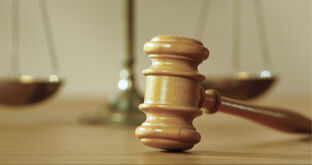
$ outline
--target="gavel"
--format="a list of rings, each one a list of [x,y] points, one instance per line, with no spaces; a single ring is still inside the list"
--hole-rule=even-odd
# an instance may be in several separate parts
[[[139,109],[146,114],[146,120],[135,131],[136,135],[144,145],[170,151],[181,151],[191,149],[194,145],[200,141],[201,137],[194,127],[192,123],[195,117],[200,116],[202,112],[210,114],[220,111],[226,113],[231,114],[245,118],[280,131],[291,133],[311,134],[311,120],[299,114],[283,109],[252,105],[244,102],[224,97],[218,92],[212,89],[204,91],[200,84],[201,81],[205,80],[205,77],[199,73],[197,68],[200,63],[209,57],[209,50],[199,41],[192,39],[179,36],[156,36],[144,45],[144,52],[151,58],[152,64],[149,68],[144,70],[143,73],[146,77],[146,86],[144,103],[139,105]]]

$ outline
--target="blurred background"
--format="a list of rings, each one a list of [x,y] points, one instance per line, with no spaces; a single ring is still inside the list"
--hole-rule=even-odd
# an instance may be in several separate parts
[[[123,0],[50,0],[47,4],[59,63],[61,76],[65,79],[66,83],[59,95],[60,98],[85,96],[96,97],[105,97],[117,92],[118,75],[121,68],[121,58],[125,52],[125,47],[123,39],[124,31]],[[142,50],[143,44],[154,36],[163,34],[180,35],[194,38],[199,21],[204,21],[205,27],[202,34],[199,38],[210,51],[210,58],[200,66],[200,72],[206,75],[220,75],[232,73],[233,1],[225,0],[211,1],[206,9],[206,20],[199,20],[201,0],[137,0],[136,4],[135,25],[135,70],[138,90],[144,94],[145,78],[140,72],[150,65],[150,61]],[[264,18],[272,64],[272,72],[280,78],[269,93],[270,97],[287,96],[305,98],[307,102],[311,102],[311,0],[263,0]],[[43,77],[52,72],[44,36],[43,27],[38,4],[36,0],[28,0],[20,2],[20,30],[21,42],[20,47],[21,57],[19,61],[23,73],[35,75]],[[241,62],[243,71],[259,72],[263,69],[260,52],[258,33],[256,27],[254,7],[251,1],[243,0],[241,9],[242,13]],[[0,76],[4,77],[12,74],[10,58],[11,44],[11,5],[10,0],[0,0]]]
[[[241,162],[248,163],[268,163],[311,164],[311,137],[303,139],[304,136],[284,134],[247,120],[225,114],[205,115],[193,121],[197,131],[202,133],[202,143],[196,147],[195,152],[177,153],[153,152],[141,144],[134,134],[134,127],[112,127],[105,125],[115,123],[130,126],[129,122],[138,125],[145,116],[138,109],[136,103],[142,102],[141,97],[136,97],[134,90],[128,90],[126,81],[123,91],[118,86],[119,74],[123,68],[122,59],[127,55],[125,4],[126,0],[19,0],[19,12],[19,21],[11,15],[17,0],[0,0],[0,164],[81,164],[102,163],[115,164],[154,164],[159,162],[168,163],[196,164]],[[143,44],[158,35],[178,35],[199,39],[210,51],[210,57],[200,65],[199,72],[208,77],[233,75],[233,56],[235,32],[234,5],[240,2],[241,24],[240,49],[239,58],[241,71],[257,74],[266,69],[278,77],[272,88],[258,99],[250,100],[257,104],[284,108],[311,118],[312,114],[311,35],[311,0],[194,0],[135,0],[134,41],[135,71],[136,87],[143,97],[145,85],[145,78],[141,72],[152,64],[143,51]],[[54,73],[49,54],[47,27],[49,21],[51,29],[59,65],[60,75],[65,81],[62,87],[52,99],[38,104],[24,106],[35,98],[43,99],[42,94],[51,93],[54,81],[24,83],[18,79],[6,81],[15,74],[12,64],[12,33],[17,35],[11,26],[15,22],[19,22],[20,44],[19,49],[20,55],[18,61],[22,75],[30,75],[46,79],[58,80]],[[272,65],[270,68],[264,68],[259,33],[259,25],[263,25],[266,30],[268,48]],[[254,2],[262,2],[264,23],[257,24]],[[7,106],[3,103],[8,99],[21,102],[20,106]],[[44,3],[46,3],[49,20],[42,17]],[[81,121],[91,123],[102,124],[101,127],[84,125]],[[110,100],[111,96],[118,96],[115,102]],[[283,117],[271,112],[266,114]],[[133,117],[141,115],[140,121]],[[202,27],[202,32],[198,36],[198,30]],[[239,92],[244,91],[240,88],[234,88]],[[257,85],[252,90],[262,87]]]

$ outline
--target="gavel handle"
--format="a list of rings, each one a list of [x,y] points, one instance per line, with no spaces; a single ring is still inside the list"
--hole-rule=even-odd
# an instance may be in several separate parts
[[[311,134],[312,121],[308,118],[296,113],[286,110],[279,108],[275,108],[248,104],[248,103],[225,97],[222,97],[217,91],[213,90],[206,90],[204,96],[205,94],[204,100],[201,104],[205,112],[209,113],[213,113],[219,111],[230,114],[242,117],[258,123],[272,128],[281,131],[291,133]]]

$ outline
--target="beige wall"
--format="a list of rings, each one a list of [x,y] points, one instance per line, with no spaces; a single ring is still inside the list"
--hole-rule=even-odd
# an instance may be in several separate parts
[[[48,0],[48,6],[60,65],[61,73],[66,80],[66,85],[61,95],[108,95],[117,91],[118,72],[121,68],[120,59],[124,52],[123,37],[122,0]],[[272,55],[273,71],[281,78],[270,95],[300,95],[311,96],[311,0],[264,0],[265,19],[268,35],[269,48]],[[143,44],[155,35],[170,34],[194,37],[200,9],[200,0],[138,0],[137,7],[136,20],[136,65],[138,88],[143,92],[145,78],[140,74],[142,70],[150,65],[149,59],[143,54],[142,49]],[[232,0],[213,0],[210,5],[206,22],[206,28],[201,39],[210,50],[211,56],[200,68],[201,72],[208,75],[217,74],[231,73],[232,25]],[[23,72],[43,75],[51,72],[37,2],[32,0],[23,0],[21,4],[21,57],[20,61]],[[242,56],[243,69],[256,72],[262,69],[257,33],[254,18],[254,10],[251,1],[244,0],[242,10],[243,15]],[[10,26],[10,0],[0,0],[0,75],[5,76],[11,74],[9,54],[11,49]]]

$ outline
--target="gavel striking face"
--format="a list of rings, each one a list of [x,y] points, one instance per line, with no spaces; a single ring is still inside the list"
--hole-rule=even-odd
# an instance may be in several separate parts
[[[198,72],[197,67],[204,60],[208,58],[209,54],[208,49],[204,47],[200,41],[188,38],[176,36],[158,36],[153,38],[150,42],[145,43],[144,47],[144,51],[152,61],[151,67],[142,72],[146,77],[146,87],[144,103],[139,105],[139,109],[146,114],[146,121],[136,129],[136,135],[140,140],[144,144],[151,147],[167,150],[184,150],[191,149],[194,145],[200,141],[201,137],[192,124],[194,118],[202,114],[202,111],[212,113],[218,110],[224,112],[240,116],[249,119],[278,130],[295,133],[311,133],[311,121],[303,116],[290,112],[278,109],[247,105],[241,102],[226,98],[221,97],[219,93],[213,90],[204,91],[199,84],[206,78]]]

